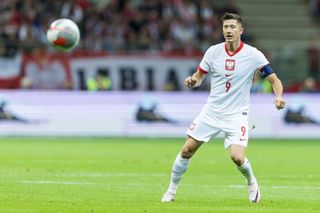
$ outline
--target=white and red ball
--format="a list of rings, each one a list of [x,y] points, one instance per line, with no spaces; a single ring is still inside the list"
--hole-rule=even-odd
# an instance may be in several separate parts
[[[79,42],[80,38],[80,32],[78,27],[76,23],[69,19],[59,19],[57,20],[56,20],[52,23],[47,31],[47,37],[48,41],[51,45],[53,47],[57,50],[65,52],[65,51],[69,51],[76,47]]]

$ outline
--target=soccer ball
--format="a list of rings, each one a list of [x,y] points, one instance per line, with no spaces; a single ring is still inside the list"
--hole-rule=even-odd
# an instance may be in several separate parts
[[[57,50],[62,51],[62,52],[69,51],[76,47],[76,46],[79,42],[80,38],[80,32],[78,27],[76,23],[69,19],[60,19],[56,20],[52,23],[47,31],[47,37],[48,41],[51,45],[53,47]]]

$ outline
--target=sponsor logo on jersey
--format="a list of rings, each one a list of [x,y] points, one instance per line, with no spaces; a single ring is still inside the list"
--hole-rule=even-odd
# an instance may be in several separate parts
[[[233,71],[235,68],[235,60],[230,59],[226,59],[225,64],[225,69],[229,71]]]

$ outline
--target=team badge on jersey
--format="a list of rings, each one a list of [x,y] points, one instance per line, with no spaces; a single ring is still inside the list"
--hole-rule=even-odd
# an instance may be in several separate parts
[[[225,64],[225,69],[229,71],[233,71],[235,68],[235,60],[230,59],[226,59]]]

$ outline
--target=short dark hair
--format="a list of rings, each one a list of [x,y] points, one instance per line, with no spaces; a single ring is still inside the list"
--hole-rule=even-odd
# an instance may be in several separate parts
[[[237,22],[241,24],[243,27],[244,23],[242,17],[240,15],[233,13],[225,13],[222,17],[221,19],[223,23],[225,20],[229,20],[233,19],[237,20]]]

